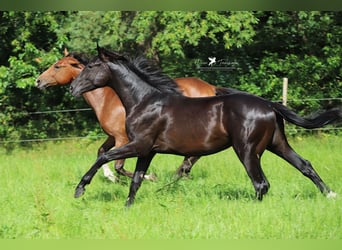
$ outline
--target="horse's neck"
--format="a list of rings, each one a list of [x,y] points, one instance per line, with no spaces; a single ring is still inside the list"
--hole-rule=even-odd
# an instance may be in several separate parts
[[[126,113],[130,113],[134,106],[138,105],[151,95],[158,92],[134,74],[130,74],[132,75],[121,77],[114,82],[110,83],[109,85],[117,94],[121,100],[125,108]]]
[[[115,92],[109,87],[101,87],[103,88],[98,88],[84,93],[83,96],[89,105],[91,106],[101,124],[102,116],[107,112],[105,111],[113,105],[109,104],[113,102],[117,99],[119,99]]]
[[[72,68],[66,68],[70,73],[69,78],[71,78],[69,83],[71,83],[74,79],[78,77],[78,76],[81,72],[83,69],[84,68],[83,64],[81,68],[75,68],[71,66],[68,66]]]
[[[82,64],[80,68],[74,68],[73,79],[74,79],[81,73],[84,68],[84,67]]]

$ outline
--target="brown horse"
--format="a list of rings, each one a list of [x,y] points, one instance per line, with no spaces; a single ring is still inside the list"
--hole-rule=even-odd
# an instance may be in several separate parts
[[[253,95],[238,93],[226,95],[202,98],[189,98],[184,96],[178,91],[176,83],[147,61],[141,58],[131,60],[117,53],[98,48],[98,54],[72,83],[70,89],[74,96],[79,96],[88,91],[105,86],[111,86],[120,97],[126,110],[126,128],[129,138],[129,143],[102,154],[82,178],[75,191],[76,198],[82,195],[85,191],[85,186],[90,183],[97,171],[104,163],[121,158],[138,157],[126,204],[127,207],[132,204],[146,172],[154,156],[158,153],[168,153],[186,156],[192,155],[197,156],[212,154],[232,146],[235,152],[244,166],[253,184],[258,199],[262,200],[263,196],[268,192],[270,185],[261,167],[261,157],[266,149],[287,161],[313,182],[322,193],[331,196],[336,195],[322,180],[309,162],[297,154],[288,143],[284,130],[284,119],[292,123],[309,129],[321,127],[342,118],[342,112],[338,108],[326,111],[311,119],[303,118],[284,106]]]
[[[119,147],[129,142],[126,132],[125,124],[126,118],[125,108],[117,94],[109,87],[104,87],[84,93],[83,97],[95,112],[98,120],[102,128],[108,136],[108,137],[98,150],[98,156],[109,150],[113,147]],[[37,78],[36,83],[38,88],[43,89],[50,86],[64,85],[69,84],[77,77],[87,64],[87,60],[82,55],[74,53],[69,53],[65,50],[64,52],[65,56],[51,66]],[[199,97],[214,96],[217,94],[226,94],[227,92],[234,92],[234,90],[224,88],[216,87],[200,79],[192,77],[186,78],[176,78],[175,80],[180,90],[185,96],[192,97]],[[186,157],[177,171],[178,176],[189,173],[193,165],[200,157]],[[115,170],[120,174],[132,177],[133,173],[127,171],[123,168],[124,164],[124,159],[120,159],[115,161]],[[114,181],[114,176],[107,164],[103,166],[104,175],[108,178]],[[154,175],[146,175],[144,179],[154,179]]]

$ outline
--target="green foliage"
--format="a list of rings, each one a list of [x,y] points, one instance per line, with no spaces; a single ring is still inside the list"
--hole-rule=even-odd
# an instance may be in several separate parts
[[[340,13],[336,12],[264,12],[258,13],[260,21],[257,28],[258,32],[254,39],[253,44],[246,49],[254,51],[248,56],[257,58],[250,66],[250,70],[240,78],[241,88],[273,100],[281,100],[281,86],[283,77],[289,78],[289,92],[288,96],[291,107],[302,111],[307,114],[321,107],[328,108],[338,103],[329,101],[327,102],[302,102],[303,97],[313,99],[319,99],[337,97],[341,97],[342,82],[341,77],[342,72],[340,55],[342,54],[342,49],[339,44],[342,38],[341,17]]]
[[[35,81],[38,75],[49,66],[61,57],[61,49],[64,43],[65,37],[61,35],[59,37],[55,32],[56,28],[60,25],[60,21],[64,18],[64,13],[58,12],[1,12],[0,17],[4,28],[0,30],[0,37],[7,42],[4,47],[10,50],[1,54],[0,71],[0,137],[3,145],[8,149],[13,149],[15,141],[28,140],[37,138],[41,139],[67,136],[82,133],[83,128],[89,125],[83,120],[89,120],[89,123],[95,125],[94,115],[89,116],[89,114],[75,115],[71,113],[51,113],[39,114],[40,111],[61,110],[71,107],[85,107],[84,101],[75,102],[68,92],[67,88],[53,89],[49,90],[44,93],[38,90],[35,86]],[[75,130],[75,126],[80,127],[79,131]]]
[[[36,90],[34,86],[36,77],[49,66],[62,56],[62,50],[66,47],[71,51],[95,54],[96,41],[104,46],[133,55],[141,54],[156,59],[166,73],[173,77],[196,76],[216,85],[233,87],[253,93],[275,101],[281,100],[282,90],[282,77],[289,78],[289,106],[304,115],[310,114],[313,110],[341,105],[341,100],[309,101],[302,101],[306,99],[341,98],[342,83],[341,79],[342,29],[340,12],[305,11],[277,12],[217,11],[104,11],[34,12],[11,12],[0,12],[0,39],[2,46],[0,53],[0,140],[16,140],[78,134],[98,133],[98,127],[94,122],[94,116],[87,114],[59,114],[31,115],[38,111],[87,107],[83,101],[72,98],[66,88],[54,88],[44,93]],[[226,68],[221,70],[198,66],[208,66],[208,57],[215,57],[225,64]]]

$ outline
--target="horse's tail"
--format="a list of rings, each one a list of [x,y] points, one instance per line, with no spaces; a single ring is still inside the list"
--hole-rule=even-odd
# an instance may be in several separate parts
[[[225,95],[234,94],[239,93],[240,94],[242,93],[247,94],[247,92],[244,92],[233,88],[219,87],[215,87],[216,95],[216,96]]]
[[[309,129],[319,128],[331,123],[338,121],[342,119],[342,110],[339,108],[334,108],[326,111],[312,118],[305,118],[301,117],[295,113],[295,112],[280,104],[279,103],[271,102],[270,105],[276,113],[283,117],[285,120],[296,125]]]

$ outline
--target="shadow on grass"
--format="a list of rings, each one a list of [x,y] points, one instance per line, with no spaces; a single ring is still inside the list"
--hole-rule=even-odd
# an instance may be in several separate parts
[[[246,200],[257,201],[256,194],[255,196],[254,190],[246,189],[240,188],[242,187],[237,187],[235,188],[230,186],[230,187],[220,185],[216,185],[214,188],[216,193],[220,199],[229,200]],[[324,197],[319,191],[315,190],[302,190],[298,192],[292,191],[288,193],[284,193],[276,194],[271,192],[273,191],[270,191],[263,197],[266,198],[269,196],[277,196],[281,198],[286,198],[296,200],[313,200],[319,198],[320,196]]]
[[[124,199],[125,197],[126,196],[122,193],[114,190],[115,191],[109,192],[111,191],[104,191],[96,192],[96,194],[94,194],[88,197],[88,200],[93,200],[107,202],[119,201]]]
[[[297,200],[306,200],[315,199],[319,197],[320,196],[325,197],[317,190],[302,190],[299,192],[293,193],[291,196],[292,199]]]
[[[213,187],[215,193],[220,199],[227,200],[241,200],[252,201],[256,200],[255,194],[248,189],[244,189],[240,187],[234,187],[225,185],[221,185],[219,184]]]
[[[249,189],[245,189],[241,187],[236,187],[223,184],[217,184],[213,186],[204,184],[203,182],[195,184],[191,181],[191,177],[183,177],[179,179],[171,178],[171,180],[162,185],[156,190],[156,194],[160,194],[162,195],[167,194],[174,195],[179,193],[183,193],[198,197],[211,197],[215,196],[220,199],[227,200],[243,200],[252,201],[256,200],[254,192]]]

